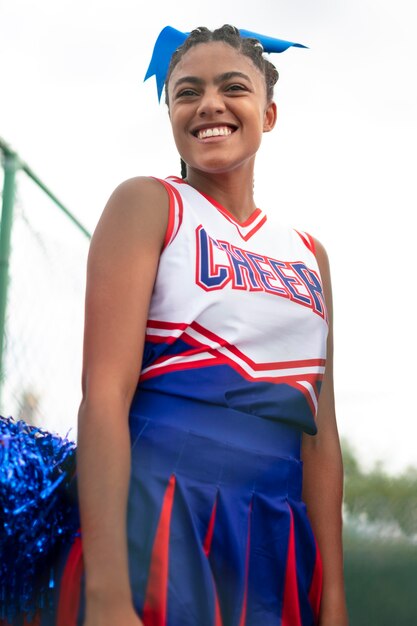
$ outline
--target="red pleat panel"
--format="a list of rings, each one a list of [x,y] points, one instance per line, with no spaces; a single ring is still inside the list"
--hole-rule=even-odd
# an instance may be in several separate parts
[[[321,556],[318,545],[316,540],[316,558],[314,570],[311,584],[309,592],[309,599],[315,618],[316,624],[318,621],[320,609],[320,605],[322,592],[322,581],[323,577],[322,566],[322,561]]]
[[[217,504],[217,496],[212,509],[212,510],[204,541],[203,544],[203,548],[206,556],[209,557],[210,553],[214,530],[216,516]],[[216,584],[213,578],[213,583],[215,606],[215,617],[214,626],[221,626],[223,625],[219,602],[217,593]]]
[[[220,608],[217,592],[216,588],[214,585],[215,601],[215,622],[214,626],[223,626],[223,623]]]
[[[175,488],[175,476],[172,474],[165,492],[162,507],[152,551],[150,568],[143,612],[143,621],[145,626],[166,626],[168,572],[170,525]]]
[[[208,557],[210,553],[214,529],[217,505],[217,499],[216,497],[212,510],[207,530],[206,535],[204,541],[203,548],[206,555]]]
[[[56,626],[76,626],[78,617],[81,588],[81,581],[84,569],[81,537],[77,536],[75,539],[67,559],[61,582]]]
[[[25,615],[23,622],[23,626],[40,626],[41,622],[41,612],[38,610],[31,621],[29,622],[27,617]]]
[[[245,565],[245,574],[244,591],[244,595],[242,605],[242,610],[240,619],[239,626],[245,626],[246,618],[247,603],[248,581],[249,566],[250,546],[250,536],[251,520],[252,504],[252,500],[250,503],[249,510],[248,525],[246,546]]]
[[[294,526],[293,515],[290,507],[290,528],[288,544],[287,561],[284,588],[283,608],[282,617],[282,626],[302,626],[298,590],[295,546]]]

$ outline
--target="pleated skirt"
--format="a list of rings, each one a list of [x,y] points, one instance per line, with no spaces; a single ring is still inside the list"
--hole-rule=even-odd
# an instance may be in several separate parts
[[[291,426],[224,407],[141,390],[135,395],[130,412],[131,456],[131,475],[128,503],[127,528],[130,579],[134,605],[145,626],[313,626],[318,623],[322,578],[320,554],[301,495],[302,483],[302,463],[300,459],[301,431]],[[35,622],[40,626],[81,626],[85,615],[84,572],[82,556],[82,535],[65,552],[57,579],[53,610],[43,610]]]

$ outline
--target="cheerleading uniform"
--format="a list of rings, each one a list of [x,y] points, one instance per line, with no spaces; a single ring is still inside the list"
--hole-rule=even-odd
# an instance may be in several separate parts
[[[170,199],[169,221],[149,311],[142,366],[129,417],[132,448],[131,476],[128,503],[128,539],[130,578],[135,608],[146,626],[313,626],[317,624],[321,590],[321,557],[301,498],[302,468],[300,453],[302,432],[316,434],[315,416],[326,357],[327,316],[319,270],[311,236],[273,222],[258,208],[241,224],[224,207],[176,177],[162,180]],[[52,622],[45,613],[41,626],[81,626],[85,610],[81,538],[77,538],[66,558],[56,595],[58,618]]]

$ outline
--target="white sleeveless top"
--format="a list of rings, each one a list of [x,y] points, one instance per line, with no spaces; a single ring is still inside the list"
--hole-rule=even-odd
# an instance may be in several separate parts
[[[316,432],[315,418],[326,356],[327,316],[318,264],[314,252],[314,241],[309,235],[271,221],[262,210],[256,209],[244,223],[239,223],[226,209],[179,178],[170,177],[162,181],[170,197],[169,220],[150,307],[139,387],[227,407],[262,417],[288,422],[311,434]]]

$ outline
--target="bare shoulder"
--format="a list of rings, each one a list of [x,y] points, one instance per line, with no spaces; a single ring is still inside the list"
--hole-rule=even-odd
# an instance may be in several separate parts
[[[148,237],[159,239],[162,243],[168,221],[169,202],[167,193],[163,185],[156,179],[138,176],[125,180],[116,187],[110,196],[98,223],[94,236],[97,238],[106,226],[117,231],[124,231],[126,236],[130,231],[132,236],[141,234]]]
[[[127,202],[139,205],[141,203],[147,204],[152,201],[164,203],[167,199],[167,195],[163,185],[156,178],[141,176],[137,176],[125,180],[118,185],[110,196],[110,200],[117,203],[123,203]]]
[[[158,180],[144,177],[136,177],[124,181],[115,188],[108,200],[95,229],[90,246],[87,267],[87,291],[101,289],[117,291],[123,282],[131,281],[131,294],[138,288],[142,289],[145,274],[149,277],[155,276],[166,233],[169,213],[169,202],[168,195],[164,187]],[[125,293],[123,297],[130,298]]]

